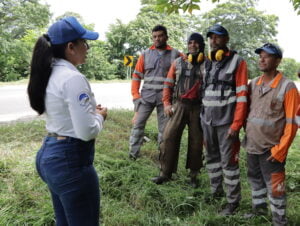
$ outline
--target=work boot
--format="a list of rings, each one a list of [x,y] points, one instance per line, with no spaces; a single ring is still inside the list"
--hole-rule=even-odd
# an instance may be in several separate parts
[[[268,208],[266,207],[261,207],[257,208],[251,209],[253,210],[249,213],[244,214],[243,218],[244,217],[246,219],[248,219],[259,216],[267,216],[268,214]]]
[[[197,188],[199,185],[199,179],[198,181],[197,177],[191,177],[190,181],[189,182],[190,186],[194,188]]]
[[[133,160],[134,162],[138,157],[139,156],[132,153],[129,153],[129,159]]]
[[[227,216],[234,215],[235,211],[239,206],[239,203],[227,203],[224,208],[220,211],[219,215],[223,216]]]
[[[171,178],[171,176],[166,175],[161,172],[160,175],[151,179],[152,182],[157,184],[159,185],[164,183],[170,180]]]
[[[190,179],[188,182],[188,184],[194,188],[197,188],[199,185],[199,180],[197,178],[198,173],[199,175],[199,171],[197,170],[191,170],[189,175]]]

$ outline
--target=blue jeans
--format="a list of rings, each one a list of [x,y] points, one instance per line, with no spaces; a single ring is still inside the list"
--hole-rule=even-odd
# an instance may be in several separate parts
[[[96,172],[93,166],[94,154],[94,140],[86,142],[75,138],[68,137],[59,141],[57,137],[46,137],[43,144],[36,157],[36,166],[39,174],[43,181],[47,184],[51,194],[56,218],[56,226],[63,226],[67,225],[72,226],[90,226],[99,225],[100,192],[99,185],[99,180]]]

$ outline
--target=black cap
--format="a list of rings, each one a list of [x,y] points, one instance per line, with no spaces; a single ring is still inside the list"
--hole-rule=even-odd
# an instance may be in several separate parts
[[[216,25],[211,26],[208,31],[206,36],[208,37],[212,34],[214,34],[228,36],[228,31],[222,26],[218,24],[214,24]]]
[[[200,48],[200,52],[203,52],[205,47],[204,39],[202,35],[198,33],[195,32],[191,34],[188,39],[187,42],[188,43],[192,40],[196,41],[199,44]]]
[[[276,45],[271,43],[267,43],[265,44],[261,47],[256,49],[255,52],[255,53],[260,54],[262,50],[263,51],[267,52],[269,54],[274,55],[279,58],[282,58],[282,53],[281,49]]]
[[[204,45],[204,40],[202,35],[198,33],[194,32],[196,33],[192,33],[189,37],[187,41],[188,43],[192,40],[197,41],[195,42],[199,43],[199,45]]]

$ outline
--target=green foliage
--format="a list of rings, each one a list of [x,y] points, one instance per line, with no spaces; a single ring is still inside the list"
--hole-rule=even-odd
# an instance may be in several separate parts
[[[50,17],[49,7],[46,5],[41,5],[38,0],[2,0],[0,3],[0,81],[7,81],[16,80],[23,76],[28,76],[28,68],[30,56],[35,40],[30,38],[31,42],[28,42],[29,38],[25,36],[33,35],[35,31],[40,31],[48,24]],[[22,41],[28,41],[25,43]]]
[[[117,78],[116,71],[116,65],[112,64],[108,62],[108,51],[105,49],[104,42],[96,40],[97,41],[93,41],[89,42],[90,48],[88,54],[88,56],[87,63],[81,66],[80,69],[82,73],[90,79],[103,80],[105,80]]]
[[[293,5],[294,9],[297,13],[299,16],[300,14],[300,0],[290,0],[290,1]]]
[[[106,42],[95,41],[90,44],[92,48],[89,51],[89,58],[86,65],[81,66],[80,70],[89,78],[100,80],[111,79],[117,78],[122,79],[126,78],[126,68],[123,64],[124,55],[133,55],[135,63],[141,51],[152,45],[151,34],[151,29],[158,24],[163,24],[168,28],[169,38],[168,43],[183,52],[186,51],[186,38],[192,32],[197,31],[201,33],[205,36],[206,28],[216,22],[221,23],[230,31],[230,46],[238,51],[247,61],[250,72],[250,79],[260,74],[257,68],[257,58],[252,51],[263,43],[273,41],[276,34],[277,17],[273,15],[264,15],[260,12],[254,9],[254,0],[241,1],[235,0],[219,5],[213,10],[201,16],[173,14],[168,15],[169,12],[183,10],[191,13],[195,10],[200,10],[200,5],[201,0],[141,0],[143,7],[138,15],[134,20],[127,24],[123,24],[120,20],[110,26]],[[17,80],[28,76],[32,50],[35,42],[40,35],[44,33],[51,17],[49,10],[49,6],[41,4],[39,0],[1,0],[0,5],[0,82]],[[57,20],[65,16],[76,16],[79,20],[87,29],[94,29],[94,24],[85,24],[82,17],[78,14],[73,12],[67,12],[54,20]],[[282,66],[287,64],[294,68],[294,62],[284,60]],[[292,0],[295,8],[299,9],[299,0]],[[290,74],[294,74],[287,65],[284,70]],[[164,12],[156,12],[155,7],[161,7]],[[213,2],[219,2],[219,0],[210,0]],[[171,5],[172,9],[168,8]]]
[[[155,3],[156,7],[156,11],[157,10],[160,12],[165,12],[169,14],[174,13],[172,12],[179,13],[179,10],[181,10],[184,12],[188,12],[192,15],[192,11],[201,9],[199,4],[200,2],[200,0],[189,0],[185,1],[179,0],[157,0]],[[220,0],[212,0],[212,2],[217,2]]]
[[[262,225],[271,226],[271,216],[249,219],[244,219],[243,215],[251,210],[251,193],[246,174],[246,161],[245,150],[241,151],[240,165],[241,171],[242,195],[241,205],[237,214],[231,217],[221,217],[216,213],[226,201],[223,199],[217,203],[208,204],[204,201],[210,192],[208,174],[203,168],[200,178],[200,187],[196,189],[191,188],[186,182],[188,173],[185,169],[185,165],[187,145],[187,131],[184,132],[179,159],[178,173],[174,175],[173,180],[163,185],[156,185],[149,180],[158,174],[158,153],[155,138],[157,134],[156,116],[152,114],[146,127],[146,135],[152,140],[143,145],[140,158],[135,162],[128,159],[128,141],[133,113],[129,111],[114,110],[109,112],[105,127],[96,140],[96,150],[94,166],[99,174],[101,189],[101,217],[102,225],[113,226],[127,226],[136,225],[155,226],[159,225],[170,226],[194,225],[198,226],[207,225],[222,225],[226,226],[243,225]],[[36,120],[31,122],[21,122],[0,126],[0,225],[54,225],[54,215],[49,192],[46,186],[37,175],[34,164],[36,152],[40,147],[45,130],[43,121]],[[299,132],[291,146],[286,165],[286,178],[288,194],[288,216],[290,225],[300,225],[299,213],[300,209],[299,203],[300,199],[300,156],[299,152],[300,142],[300,136]]]
[[[266,15],[262,12],[255,9],[255,2],[251,0],[244,1],[232,0],[231,1],[223,4],[218,4],[215,8],[199,17],[198,22],[199,30],[205,35],[208,27],[214,24],[218,23],[225,27],[228,30],[230,38],[229,44],[230,48],[236,50],[247,62],[249,73],[249,78],[253,78],[259,75],[260,73],[257,67],[257,62],[258,56],[254,52],[255,49],[267,42],[274,42],[277,31],[276,29],[278,17],[274,15]]]
[[[41,5],[38,0],[26,0],[22,1],[18,0],[5,0],[0,3],[0,13],[1,17],[0,22],[0,81],[13,81],[18,80],[29,75],[30,63],[33,47],[37,39],[41,34],[45,33],[45,29],[49,22],[50,16],[49,7],[46,5]],[[83,66],[79,69],[89,78],[101,80],[108,79],[112,79],[116,78],[116,66],[108,62],[108,54],[103,42],[95,41],[90,44],[92,47],[89,52],[89,58],[86,65]],[[95,24],[84,24],[83,18],[79,14],[71,12],[67,12],[55,19],[56,21],[66,16],[74,16],[88,29],[93,30]]]
[[[136,61],[140,53],[153,44],[151,30],[156,25],[161,24],[167,27],[169,37],[168,44],[182,51],[186,48],[186,41],[187,35],[193,31],[193,27],[189,25],[189,17],[176,14],[168,15],[164,13],[160,13],[154,10],[153,6],[146,5],[146,6],[142,8],[136,19],[132,20],[128,24],[124,24],[118,19],[115,24],[110,26],[109,30],[106,34],[107,40],[107,47],[110,51],[110,62],[118,61],[122,63],[118,67],[118,74],[123,78],[125,77],[125,73],[123,63],[123,59],[124,55],[131,55],[135,56]]]
[[[145,0],[141,2],[149,2],[155,5],[157,10],[161,12],[165,12],[169,14],[174,12],[179,14],[179,10],[183,10],[183,12],[184,12],[188,11],[191,15],[194,10],[201,10],[200,6],[196,4],[200,4],[201,0],[163,0],[149,1],[145,1]],[[295,11],[299,14],[300,14],[300,0],[289,0],[293,5]],[[220,2],[220,0],[209,0],[213,3],[215,3]]]
[[[282,61],[279,66],[278,70],[282,71],[285,76],[292,80],[296,80],[298,76],[297,74],[299,69],[300,69],[300,62],[296,62],[295,59],[287,58],[283,58]]]

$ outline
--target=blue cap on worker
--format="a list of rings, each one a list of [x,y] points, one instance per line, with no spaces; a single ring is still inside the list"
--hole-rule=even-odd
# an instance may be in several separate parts
[[[265,44],[261,47],[256,49],[255,52],[255,53],[260,54],[262,50],[263,51],[267,52],[269,54],[274,55],[279,58],[282,58],[282,53],[281,49],[276,45],[271,43],[267,43]]]
[[[206,36],[209,37],[210,37],[211,34],[215,34],[220,35],[228,36],[228,31],[222,26],[218,24],[216,24],[214,25],[209,28]]]
[[[75,17],[66,17],[62,19],[61,19],[49,27],[48,31],[48,35],[50,39],[51,44],[56,45],[63,44],[74,40],[81,39],[94,40],[98,39],[99,35],[98,32],[94,32],[86,29],[81,25]]]

